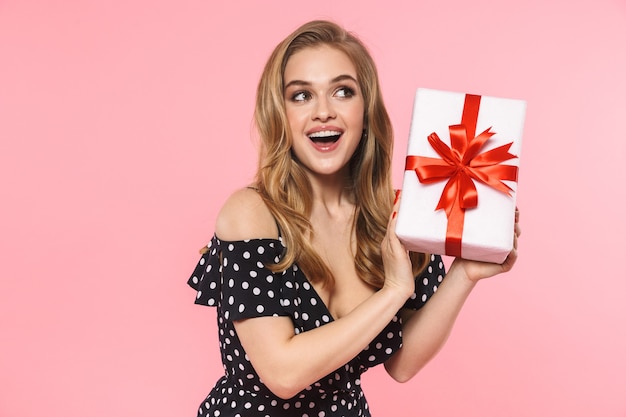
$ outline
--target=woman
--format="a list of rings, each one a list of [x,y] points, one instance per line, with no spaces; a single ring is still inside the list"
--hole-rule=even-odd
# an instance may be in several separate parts
[[[370,416],[368,406],[360,386],[360,375],[370,367],[383,363],[388,373],[397,381],[407,381],[421,369],[443,345],[464,302],[478,280],[509,270],[516,260],[516,248],[501,266],[455,259],[445,280],[442,260],[438,255],[409,254],[394,233],[399,192],[394,195],[391,183],[392,128],[383,102],[374,61],[358,39],[331,22],[315,21],[303,25],[278,45],[265,66],[258,88],[255,116],[262,144],[255,185],[235,192],[225,203],[217,218],[215,234],[188,283],[198,291],[196,303],[217,307],[220,345],[225,373],[199,408],[198,416]]]

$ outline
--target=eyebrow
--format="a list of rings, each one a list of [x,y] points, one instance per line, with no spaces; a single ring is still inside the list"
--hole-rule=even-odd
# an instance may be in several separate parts
[[[347,74],[342,74],[338,76],[331,79],[330,84],[332,84],[343,81],[348,80],[350,80],[357,84],[357,80],[352,76]],[[304,86],[310,86],[311,84],[310,82],[301,80],[293,80],[286,84],[284,88],[286,89],[293,85]]]

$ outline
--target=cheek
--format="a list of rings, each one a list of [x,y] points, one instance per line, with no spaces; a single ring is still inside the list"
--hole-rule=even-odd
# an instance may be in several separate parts
[[[361,128],[362,131],[365,126],[364,117],[363,112],[355,112],[352,118],[352,124]]]
[[[353,123],[362,125],[362,126],[366,125],[364,121],[366,117],[365,112],[365,107],[363,103],[359,103],[361,104],[355,107],[351,112]]]
[[[294,109],[288,109],[286,110],[286,114],[287,120],[289,125],[292,130],[296,130],[301,128],[304,122],[303,121],[305,117],[304,116],[302,111],[298,111]]]

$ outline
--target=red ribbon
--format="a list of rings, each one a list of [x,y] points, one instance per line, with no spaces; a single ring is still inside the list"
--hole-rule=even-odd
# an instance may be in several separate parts
[[[446,235],[445,250],[447,255],[461,257],[461,248],[465,210],[478,207],[478,195],[474,180],[478,181],[510,196],[512,189],[502,180],[517,181],[518,167],[499,163],[518,157],[508,152],[513,142],[479,154],[481,147],[496,133],[491,131],[491,127],[476,136],[476,126],[481,96],[466,94],[461,124],[449,126],[451,148],[447,146],[433,131],[428,137],[428,141],[442,159],[417,156],[407,156],[405,169],[415,171],[421,183],[428,184],[448,180],[435,210],[444,209],[448,220]]]

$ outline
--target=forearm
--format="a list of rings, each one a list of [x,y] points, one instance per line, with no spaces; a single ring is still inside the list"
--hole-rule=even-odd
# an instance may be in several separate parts
[[[236,328],[243,345],[255,369],[268,388],[280,397],[289,398],[321,378],[344,365],[360,353],[389,323],[406,300],[407,295],[394,289],[384,288],[374,294],[344,317],[317,328],[294,336],[292,326],[290,335],[286,335],[290,322],[282,321],[278,328],[275,321],[271,323],[272,318],[250,319],[236,323]]]
[[[467,278],[462,269],[453,264],[446,277],[428,303],[419,310],[408,315],[403,324],[403,347],[391,358],[385,363],[386,370],[393,378],[401,382],[405,382],[411,378],[436,355],[445,343],[464,304],[476,283]]]

